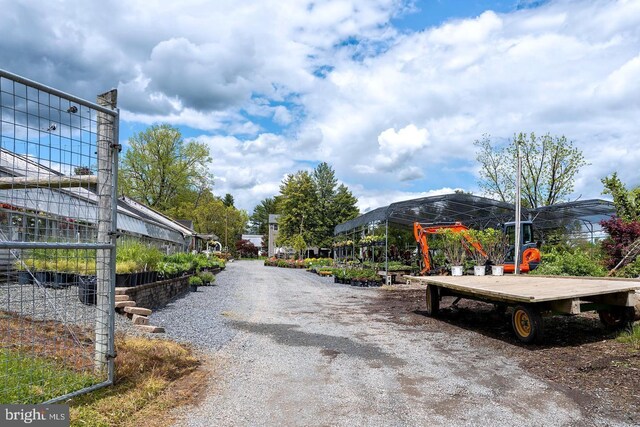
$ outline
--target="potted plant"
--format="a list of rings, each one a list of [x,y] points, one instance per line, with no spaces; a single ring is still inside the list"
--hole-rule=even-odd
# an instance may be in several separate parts
[[[508,240],[506,235],[503,231],[490,228],[484,230],[483,240],[485,241],[482,244],[488,257],[488,259],[492,264],[492,275],[504,275],[504,264]]]
[[[487,240],[485,237],[485,231],[481,230],[473,230],[473,229],[468,232],[471,239],[478,246],[473,246],[471,254],[473,259],[475,263],[474,268],[474,275],[479,276],[484,276],[486,272],[486,266],[488,258],[488,255],[485,248],[487,244]]]
[[[442,249],[445,256],[451,267],[451,276],[459,276],[463,275],[464,267],[463,267],[466,256],[466,249],[462,237],[459,233],[449,229],[442,229],[436,233],[442,237]]]
[[[15,262],[14,266],[17,272],[18,276],[18,283],[21,285],[27,285],[32,284],[33,280],[32,273],[28,271],[27,266],[30,261],[29,259],[22,259],[24,260]]]
[[[215,281],[215,276],[213,273],[209,272],[201,272],[198,276],[202,281],[204,286],[208,285],[212,285]]]
[[[204,285],[203,284],[203,282],[201,278],[195,275],[190,277],[189,276],[188,282],[190,289],[191,292],[197,292],[198,286]]]
[[[137,270],[137,266],[136,262],[132,261],[116,261],[116,287],[127,287],[131,285],[131,277],[133,273]]]

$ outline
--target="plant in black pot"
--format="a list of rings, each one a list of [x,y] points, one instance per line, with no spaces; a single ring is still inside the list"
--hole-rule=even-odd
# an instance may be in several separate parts
[[[116,266],[116,287],[126,287],[131,286],[131,280],[132,274],[137,271],[137,266],[136,262],[132,261],[117,261]]]
[[[198,276],[202,281],[204,286],[209,285],[213,285],[215,281],[215,276],[213,273],[209,272],[200,272]]]
[[[190,289],[190,291],[195,292],[197,292],[198,286],[202,286],[203,282],[201,278],[195,275],[190,277],[188,282]]]

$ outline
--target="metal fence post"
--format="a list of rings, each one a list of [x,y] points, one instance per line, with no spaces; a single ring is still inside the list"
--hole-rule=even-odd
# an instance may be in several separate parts
[[[98,182],[97,186],[98,200],[98,226],[97,243],[111,243],[113,239],[112,220],[113,188],[113,158],[112,154],[116,144],[115,138],[117,117],[100,112],[97,113],[97,156],[98,168],[97,172]],[[109,249],[98,249],[96,259],[96,271],[97,287],[96,291],[95,356],[95,368],[97,372],[111,371],[108,367],[112,345],[113,335],[110,331],[112,313],[114,309],[112,301],[113,287],[111,269],[113,251]],[[97,104],[114,109],[117,103],[117,91],[114,89],[98,96]]]

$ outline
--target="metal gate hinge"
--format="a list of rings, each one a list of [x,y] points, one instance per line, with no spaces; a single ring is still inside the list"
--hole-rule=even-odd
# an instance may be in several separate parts
[[[113,143],[109,146],[113,149],[117,149],[119,153],[120,152],[122,151],[122,145],[118,143]]]
[[[109,234],[107,235],[111,236],[115,236],[117,238],[122,236],[122,233],[117,231],[113,232],[114,231],[111,231],[107,233]]]
[[[113,353],[110,353],[106,355],[106,358],[109,359],[115,359],[117,356],[117,352],[114,351]]]

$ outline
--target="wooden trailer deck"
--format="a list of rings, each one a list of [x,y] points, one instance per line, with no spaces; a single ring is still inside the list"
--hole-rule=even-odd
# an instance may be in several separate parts
[[[629,327],[635,319],[635,306],[638,301],[636,290],[640,290],[640,280],[631,279],[627,280],[577,277],[560,277],[525,275],[506,275],[502,276],[405,276],[408,282],[426,285],[426,313],[432,317],[438,314],[441,298],[445,296],[474,299],[493,303],[502,308],[513,307],[512,324],[515,333],[519,340],[526,343],[543,340],[543,315],[562,314],[578,314],[585,311],[597,311],[602,322],[609,328]]]
[[[515,275],[493,276],[404,276],[413,283],[430,284],[483,297],[507,301],[527,303],[533,303],[585,298],[602,295],[618,294],[631,299],[636,289],[640,290],[640,280],[628,279],[630,280],[575,277],[556,277],[525,275]],[[628,306],[634,305],[633,301],[618,304]]]

